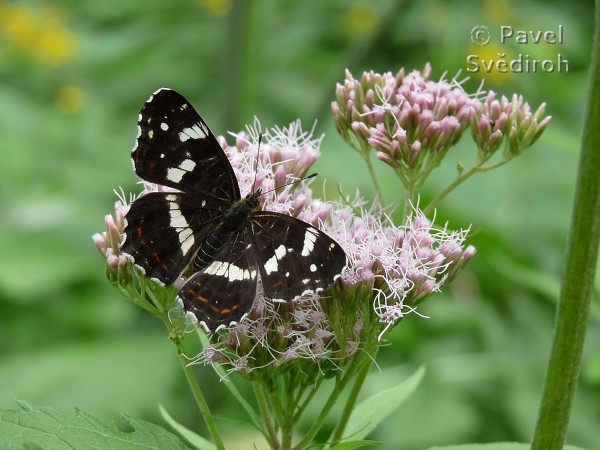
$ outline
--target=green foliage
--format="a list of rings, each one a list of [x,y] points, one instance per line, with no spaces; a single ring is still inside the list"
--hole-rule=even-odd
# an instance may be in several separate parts
[[[76,409],[74,413],[64,413],[48,407],[38,407],[26,402],[20,401],[21,411],[11,410],[0,410],[0,446],[6,450],[26,448],[46,449],[50,448],[58,450],[80,448],[112,450],[158,449],[163,450],[189,448],[176,436],[156,425],[143,420],[126,416],[122,417],[133,430],[124,432],[80,410]]]
[[[482,444],[471,444],[457,445],[438,447],[431,447],[426,450],[527,450],[531,448],[530,444],[520,443],[516,443],[498,442],[500,443]],[[585,450],[584,448],[578,447],[568,445],[564,446],[564,450]]]
[[[352,439],[361,439],[369,436],[374,429],[385,419],[397,410],[406,399],[418,386],[424,375],[424,369],[420,367],[413,375],[396,386],[388,389],[381,390],[358,404],[353,411],[346,430],[346,435]]]
[[[551,29],[563,23],[566,33],[564,46],[509,46],[508,51],[539,54],[563,52],[571,62],[571,73],[487,77],[485,87],[506,95],[521,91],[534,106],[546,100],[553,122],[531,151],[491,175],[476,176],[447,198],[438,211],[438,223],[449,220],[452,227],[472,225],[471,242],[479,251],[467,271],[449,290],[419,310],[432,318],[409,317],[390,334],[391,345],[381,350],[378,362],[383,371],[365,385],[367,398],[405,378],[424,362],[429,369],[417,391],[368,436],[393,448],[416,449],[459,442],[530,441],[549,347],[579,148],[592,23],[591,2],[452,2],[264,1],[253,2],[241,16],[218,15],[199,2],[149,0],[144,2],[11,1],[29,14],[51,4],[75,42],[75,54],[59,66],[47,66],[0,32],[0,156],[0,380],[0,408],[13,408],[16,397],[65,409],[78,406],[111,423],[123,412],[160,422],[155,406],[162,402],[184,427],[198,431],[183,378],[177,378],[175,356],[161,323],[137,312],[105,281],[103,261],[90,239],[116,199],[110,190],[121,185],[128,191],[137,191],[129,159],[140,104],[159,86],[172,86],[190,98],[215,132],[238,131],[256,115],[266,125],[285,125],[299,117],[307,128],[317,118],[317,131],[325,133],[323,156],[316,167],[332,198],[337,195],[337,184],[350,195],[356,187],[369,196],[371,185],[359,157],[346,149],[335,131],[329,111],[336,82],[343,81],[343,70],[397,70],[401,66],[421,69],[426,61],[432,62],[436,80],[445,69],[451,75],[466,67],[464,57],[471,51],[468,31],[475,25],[498,26],[501,19],[520,29]],[[600,448],[597,414],[600,367],[598,303],[595,299],[579,388],[567,441],[582,447]],[[199,369],[202,385],[216,414],[239,414],[239,406],[210,368]],[[425,194],[436,192],[456,176],[456,164],[472,157],[472,148],[460,145],[430,182]],[[384,182],[394,176],[385,167],[377,169],[386,201],[400,196],[394,184]],[[81,105],[64,101],[64,86],[76,87],[83,96]],[[373,28],[359,28],[352,20],[358,8],[358,17],[374,16]],[[499,3],[505,10],[489,10]]]
[[[168,425],[173,429],[181,436],[189,442],[196,448],[202,450],[215,450],[216,446],[196,433],[179,423],[160,405],[159,407],[162,416],[165,420]]]

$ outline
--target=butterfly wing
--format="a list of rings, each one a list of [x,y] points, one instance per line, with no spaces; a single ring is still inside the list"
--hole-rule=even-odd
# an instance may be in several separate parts
[[[251,242],[248,231],[242,231],[232,237],[231,244],[225,245],[210,264],[192,276],[181,288],[178,295],[184,305],[185,310],[194,313],[200,323],[203,323],[208,330],[215,331],[221,327],[239,321],[250,311],[256,295],[257,271],[254,255],[250,250]]]
[[[264,291],[266,296],[278,300],[290,300],[308,291],[320,291],[330,287],[346,265],[346,255],[342,248],[326,234],[309,224],[288,215],[265,211],[255,212],[251,223],[254,248]]]
[[[240,198],[239,188],[235,174],[227,157],[211,131],[189,102],[180,94],[174,90],[162,88],[155,92],[143,106],[139,114],[137,142],[132,154],[135,171],[144,180],[188,192],[196,192],[234,201]]]
[[[223,202],[218,199],[179,192],[152,192],[138,198],[132,203],[126,216],[125,239],[121,246],[121,251],[130,256],[133,260],[149,277],[157,279],[166,284],[171,284],[178,278],[194,256],[204,238],[205,230],[222,217]]]
[[[161,88],[141,108],[138,124],[138,137],[132,155],[135,171],[144,180],[177,189],[183,192],[163,192],[149,193],[135,200],[126,216],[125,239],[122,248],[147,275],[171,285],[196,256],[198,271],[181,288],[178,295],[187,311],[191,311],[209,330],[240,321],[251,308],[256,294],[257,277],[260,273],[266,295],[274,299],[289,300],[307,291],[316,291],[329,288],[346,264],[346,255],[337,243],[324,233],[314,227],[290,216],[264,211],[255,212],[257,193],[241,201],[238,184],[232,166],[211,131],[187,100],[175,91]]]
[[[126,216],[125,240],[121,248],[147,275],[167,284],[172,284],[191,261],[209,227],[219,220],[232,203],[240,198],[238,183],[230,163],[216,139],[205,123],[187,100],[177,92],[169,89],[160,89],[153,94],[141,109],[138,122],[138,135],[132,158],[136,173],[144,180],[178,189],[185,193],[151,193],[141,196],[133,202]]]

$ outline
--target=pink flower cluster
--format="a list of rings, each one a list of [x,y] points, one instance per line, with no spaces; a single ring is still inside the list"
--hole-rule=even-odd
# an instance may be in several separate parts
[[[422,72],[414,71],[405,76],[403,68],[395,76],[390,72],[380,74],[365,71],[358,81],[347,70],[344,84],[338,84],[336,90],[337,101],[332,104],[332,109],[338,131],[354,148],[362,152],[368,152],[371,147],[375,149],[377,158],[398,170],[412,170],[438,163],[448,149],[458,141],[479,107],[478,102],[467,95],[457,82],[430,81],[431,68],[428,64]]]
[[[541,135],[550,121],[550,116],[544,117],[546,103],[541,104],[533,114],[530,107],[524,100],[522,96],[513,95],[511,100],[504,96],[498,99],[493,91],[489,91],[482,105],[479,113],[471,118],[472,132],[473,138],[478,147],[478,160],[487,161],[500,147],[507,139],[508,144],[503,157],[507,160],[519,154],[526,148],[532,145]]]
[[[478,162],[487,160],[504,142],[508,143],[504,156],[505,160],[518,154],[535,142],[550,121],[550,117],[544,117],[545,103],[533,113],[523,97],[514,95],[510,101],[504,96],[496,100],[496,94],[490,90],[483,102],[478,98],[486,94],[480,90],[471,96],[464,91],[462,83],[456,79],[435,81],[430,80],[431,68],[428,63],[422,72],[412,71],[407,76],[402,68],[395,76],[390,72],[380,74],[365,71],[358,80],[347,70],[344,83],[336,86],[336,101],[331,104],[337,130],[348,144],[366,157],[374,149],[377,158],[394,168],[403,184],[412,192],[422,184],[431,170],[438,166],[451,147],[456,144],[470,124],[474,140],[478,145]]]
[[[127,267],[129,263],[127,259],[120,251],[120,245],[123,239],[123,230],[125,225],[124,220],[128,207],[123,195],[120,195],[119,199],[114,206],[115,211],[114,216],[110,215],[105,215],[105,231],[93,234],[92,239],[105,258],[108,268],[115,272]]]

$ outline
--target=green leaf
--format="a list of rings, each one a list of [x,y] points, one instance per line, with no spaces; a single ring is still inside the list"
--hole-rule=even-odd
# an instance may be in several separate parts
[[[531,448],[531,444],[525,443],[497,442],[499,443],[475,444],[465,444],[446,446],[437,446],[428,448],[427,450],[528,450]],[[582,448],[568,445],[565,445],[562,450],[587,450]]]
[[[0,449],[34,449],[38,448],[58,450],[70,450],[79,448],[116,450],[155,449],[165,450],[174,449],[190,449],[177,436],[158,426],[149,422],[123,415],[124,420],[132,427],[134,431],[124,432],[80,410],[76,409],[74,413],[64,413],[48,407],[38,407],[24,401],[18,401],[23,410],[0,410]]]
[[[185,439],[191,444],[195,447],[202,450],[216,450],[216,446],[212,443],[196,433],[181,424],[174,419],[167,411],[162,405],[159,405],[159,409],[162,416],[167,423]]]
[[[365,437],[384,419],[397,409],[404,401],[416,388],[420,382],[424,374],[425,370],[421,367],[407,379],[397,386],[377,393],[368,398],[357,405],[351,416],[347,426],[345,435],[357,439],[361,439]]]
[[[370,440],[357,440],[353,441],[348,441],[337,444],[330,448],[330,450],[351,450],[360,448],[368,446],[378,446],[382,445],[382,442]]]

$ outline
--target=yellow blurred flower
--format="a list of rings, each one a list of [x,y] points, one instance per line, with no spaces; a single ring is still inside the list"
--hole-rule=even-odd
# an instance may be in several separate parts
[[[376,28],[379,22],[379,18],[377,12],[372,6],[362,5],[353,5],[348,11],[345,19],[347,28],[352,36],[363,36],[371,34]]]
[[[65,85],[58,89],[56,96],[56,101],[60,109],[69,114],[76,114],[81,110],[85,103],[85,95],[82,89],[77,86],[71,85]]]
[[[424,19],[429,27],[436,30],[442,30],[447,27],[449,14],[446,4],[438,1],[433,1],[427,5],[425,10]]]
[[[482,9],[482,14],[485,19],[493,23],[506,24],[506,23],[514,20],[515,16],[512,9],[509,1],[505,0],[487,0],[483,2]]]
[[[0,1],[0,33],[14,49],[32,57],[40,63],[50,67],[56,67],[72,59],[75,53],[76,44],[74,35],[67,29],[62,16],[57,10],[46,5],[35,11],[27,8]]]
[[[232,6],[232,0],[200,0],[200,4],[206,9],[215,15],[220,16],[224,16],[228,14],[231,10]]]

